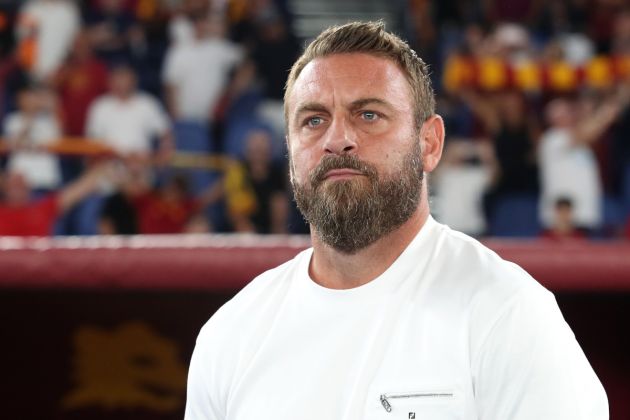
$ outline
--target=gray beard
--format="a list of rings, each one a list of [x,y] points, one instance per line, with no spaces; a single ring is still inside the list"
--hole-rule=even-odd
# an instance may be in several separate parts
[[[312,225],[317,236],[325,244],[342,253],[353,254],[368,246],[399,227],[408,220],[418,207],[421,195],[423,174],[420,146],[415,140],[410,151],[405,156],[400,170],[382,180],[373,165],[363,162],[353,155],[326,155],[309,177],[309,181],[303,184],[292,183],[296,204],[307,222]],[[366,177],[353,177],[352,179],[326,182],[325,175],[329,170],[345,168],[359,171]]]

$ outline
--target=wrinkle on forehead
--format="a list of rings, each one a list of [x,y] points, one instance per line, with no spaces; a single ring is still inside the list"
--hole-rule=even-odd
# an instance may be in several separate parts
[[[411,109],[412,96],[410,86],[402,70],[392,60],[363,53],[353,53],[351,54],[339,54],[317,58],[306,65],[296,80],[289,98],[289,106],[290,116],[294,113],[297,105],[306,102],[320,102],[332,107],[336,106],[339,99],[345,104],[364,97],[378,97],[390,103],[401,111]]]

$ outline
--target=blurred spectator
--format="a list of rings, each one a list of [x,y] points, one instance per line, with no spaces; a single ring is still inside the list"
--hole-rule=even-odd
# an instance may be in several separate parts
[[[252,55],[257,71],[263,82],[263,92],[265,97],[278,101],[283,101],[284,87],[290,68],[301,52],[301,46],[286,24],[279,15],[272,15],[260,20],[257,24],[257,33],[256,42],[252,51]]]
[[[17,28],[18,48],[18,55],[23,66],[27,69],[35,80],[46,82],[54,75],[65,58],[79,29],[81,24],[79,11],[74,2],[70,0],[28,0],[24,4],[19,13]]]
[[[255,130],[248,133],[246,142],[245,157],[244,163],[247,181],[252,187],[256,201],[255,210],[247,217],[236,218],[234,222],[236,231],[251,231],[261,233],[286,233],[287,229],[288,205],[288,197],[286,192],[287,184],[286,180],[288,171],[284,167],[272,161],[272,140],[268,131],[260,130]]]
[[[0,61],[11,55],[15,45],[15,23],[17,11],[19,4],[19,0],[4,0],[2,3],[2,7],[0,10]]]
[[[58,141],[63,136],[57,116],[56,98],[53,92],[42,87],[29,87],[20,91],[18,95],[18,110],[8,115],[4,121],[4,134],[10,154],[8,161],[8,171],[21,173],[30,188],[41,190],[52,190],[58,187],[61,181],[61,175],[57,156],[45,150],[46,146]]]
[[[105,93],[107,89],[108,71],[105,63],[94,56],[89,36],[84,32],[77,36],[72,50],[68,58],[56,76],[55,85],[60,95],[65,134],[71,136],[83,136],[85,132],[85,124],[89,107],[94,99]]]
[[[628,8],[627,0],[595,0],[588,2],[590,7],[588,19],[588,26],[586,31],[589,37],[596,44],[598,53],[607,54],[611,52],[611,43],[614,27],[614,23],[616,16],[623,12],[624,8]]]
[[[206,207],[221,199],[220,185],[212,185],[195,197],[191,194],[186,177],[180,174],[175,174],[168,177],[156,188],[152,188],[149,182],[142,172],[142,167],[132,167],[126,168],[126,175],[118,181],[120,191],[112,195],[106,200],[101,217],[99,231],[103,234],[172,234],[190,232],[210,231],[211,227],[203,214]]]
[[[614,23],[613,35],[611,42],[611,54],[622,56],[623,55],[630,55],[630,7],[628,7],[616,17]]]
[[[531,117],[524,97],[521,93],[514,91],[508,91],[486,97],[470,92],[462,94],[472,111],[480,120],[486,133],[490,138],[494,153],[495,164],[490,187],[483,202],[487,218],[490,219],[496,202],[505,196],[516,194],[529,194],[536,195],[539,189],[537,164],[536,159],[536,140],[538,136],[538,128],[537,121]]]
[[[0,185],[0,235],[13,236],[47,236],[52,234],[54,225],[58,218],[85,197],[97,188],[104,175],[107,175],[107,164],[99,164],[89,170],[77,180],[57,192],[47,194],[33,199],[31,188],[24,176],[18,172],[11,171],[5,174]]]
[[[252,49],[257,41],[258,34],[256,28],[259,22],[266,20],[272,17],[276,17],[282,20],[289,29],[292,25],[292,15],[289,9],[287,0],[214,0],[212,2],[227,3],[225,8],[230,22],[230,35],[232,39]]]
[[[614,194],[620,198],[626,211],[630,214],[630,114],[630,80],[628,80],[618,90],[623,106],[619,116],[611,131],[611,150],[610,157],[612,181],[612,190]]]
[[[572,202],[569,198],[559,197],[554,204],[554,214],[552,224],[550,228],[544,230],[540,235],[544,238],[556,240],[583,239],[586,238],[585,232],[577,228],[574,221],[573,208]]]
[[[274,14],[260,19],[257,23],[257,35],[251,55],[256,67],[257,74],[262,79],[264,100],[260,105],[260,115],[271,123],[279,137],[284,137],[284,116],[283,103],[284,87],[289,70],[301,52],[300,44],[280,15]]]
[[[558,98],[551,101],[544,110],[550,126],[542,135],[539,152],[539,159],[542,187],[540,208],[543,225],[549,227],[553,225],[554,206],[559,197],[567,197],[574,205],[574,220],[577,227],[592,230],[597,229],[602,221],[602,189],[598,165],[591,147],[602,135],[619,114],[620,108],[616,100],[609,99],[594,109],[579,109],[576,103],[570,99]]]
[[[159,138],[158,157],[163,163],[171,156],[173,149],[173,140],[169,120],[158,101],[151,96],[136,89],[136,76],[132,69],[126,66],[120,66],[113,69],[110,76],[109,92],[95,100],[89,108],[86,132],[87,136],[102,142],[123,156],[136,157],[147,160],[152,152],[152,141],[155,136]]]
[[[487,226],[483,209],[482,197],[489,184],[492,167],[492,146],[489,141],[456,138],[452,137],[446,144],[440,165],[430,179],[431,183],[430,191],[434,194],[432,208],[440,221],[455,229],[460,230],[472,236],[480,236],[486,232]]]
[[[480,3],[484,10],[486,19],[490,22],[494,23],[499,22],[517,22],[527,24],[533,22],[539,11],[542,2],[535,0],[486,0]]]
[[[176,44],[195,41],[195,26],[194,22],[199,19],[204,19],[210,16],[211,12],[211,5],[217,1],[211,0],[182,0],[180,7],[176,8],[173,17],[169,20],[168,33],[171,44]]]
[[[11,0],[7,1],[3,1],[0,10],[0,119],[3,119],[7,110],[8,100],[9,96],[13,96],[11,86],[7,86],[10,81],[12,73],[14,73],[18,66],[17,61],[14,56],[16,16],[19,5],[18,0]]]
[[[173,119],[178,120],[190,120],[202,122],[212,121],[216,106],[221,96],[226,89],[230,74],[243,58],[243,52],[240,47],[225,38],[225,25],[222,18],[216,15],[211,18],[203,17],[196,17],[194,21],[195,37],[191,42],[172,44],[166,55],[163,73],[163,78],[168,109]]]
[[[129,62],[135,50],[144,50],[146,46],[143,31],[134,14],[129,11],[124,0],[98,0],[97,7],[93,8],[86,16],[86,26],[95,50],[100,57],[109,63]]]

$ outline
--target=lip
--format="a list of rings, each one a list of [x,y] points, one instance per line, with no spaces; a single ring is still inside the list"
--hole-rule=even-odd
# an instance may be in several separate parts
[[[353,177],[358,176],[365,176],[362,172],[356,170],[350,169],[335,169],[327,172],[324,179],[344,179]]]

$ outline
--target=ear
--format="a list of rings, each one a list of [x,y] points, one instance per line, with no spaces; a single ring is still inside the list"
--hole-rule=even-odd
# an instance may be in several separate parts
[[[441,158],[443,149],[445,133],[444,124],[442,119],[439,115],[435,114],[428,118],[423,124],[420,131],[420,138],[422,150],[422,155],[423,167],[425,172],[432,172],[437,166]]]

